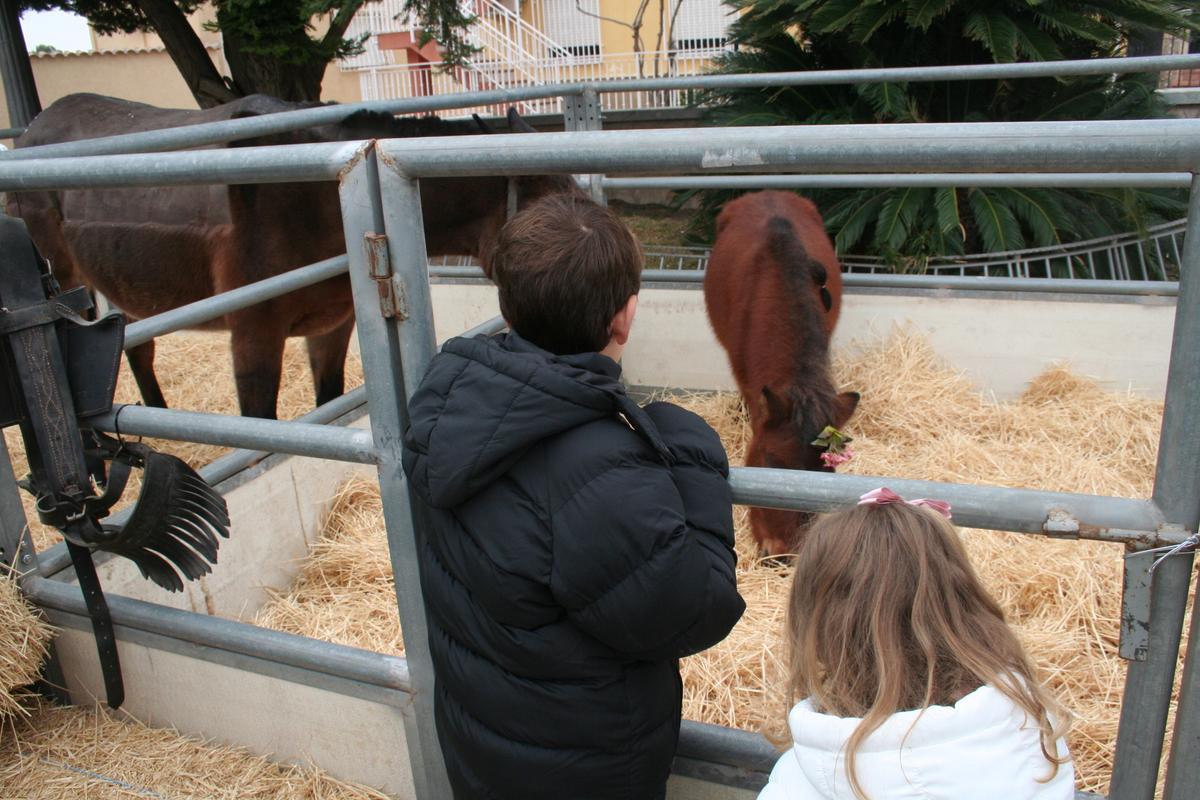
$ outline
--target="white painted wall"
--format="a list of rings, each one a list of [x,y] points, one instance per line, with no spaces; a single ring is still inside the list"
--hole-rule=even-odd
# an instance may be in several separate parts
[[[980,388],[1003,398],[1018,396],[1032,379],[1054,361],[1066,361],[1074,371],[1097,379],[1105,388],[1161,398],[1165,388],[1174,317],[1174,302],[1153,298],[1137,301],[1101,297],[1075,301],[1046,299],[1046,295],[931,293],[883,294],[848,291],[834,339],[834,350],[858,347],[887,336],[895,325],[909,325],[927,336],[936,352],[951,365],[964,371]],[[646,289],[641,292],[637,321],[623,361],[625,378],[630,384],[695,389],[736,389],[724,353],[712,333],[705,314],[702,292],[694,288]],[[437,284],[432,287],[438,340],[477,324],[499,313],[493,286],[471,284]]]

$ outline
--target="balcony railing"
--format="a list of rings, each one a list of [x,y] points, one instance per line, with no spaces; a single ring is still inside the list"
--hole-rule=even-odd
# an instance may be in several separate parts
[[[569,82],[598,82],[642,77],[687,76],[703,74],[712,66],[712,57],[717,51],[663,51],[607,55],[602,62],[568,56],[517,61],[479,60],[468,69],[458,68],[446,71],[440,63],[427,64],[370,66],[358,69],[363,100],[372,100],[447,95],[474,91]],[[605,93],[601,94],[604,110],[629,110],[684,107],[693,100],[694,90],[661,90]],[[519,106],[522,113],[562,113],[561,98],[555,97],[521,102]],[[482,106],[446,112],[446,116],[478,114],[503,115],[505,106]]]

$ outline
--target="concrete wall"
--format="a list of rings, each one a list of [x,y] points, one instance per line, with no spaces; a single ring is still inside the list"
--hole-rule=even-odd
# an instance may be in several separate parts
[[[1064,299],[1048,295],[912,291],[891,293],[847,291],[842,313],[834,339],[835,351],[872,343],[889,334],[896,325],[907,325],[927,336],[937,353],[983,389],[1005,399],[1020,395],[1032,378],[1056,361],[1066,361],[1075,372],[1095,378],[1107,389],[1161,398],[1165,389],[1174,319],[1174,302],[1168,299],[1071,296]],[[624,359],[624,377],[629,384],[694,389],[735,389],[725,356],[711,331],[704,308],[702,291],[697,288],[643,288],[637,318]],[[438,337],[470,327],[499,313],[494,289],[491,285],[436,283],[433,290]]]
[[[222,653],[147,633],[118,629],[118,650],[127,698],[120,711],[150,726],[164,727],[219,743],[241,747],[277,762],[319,766],[335,777],[371,786],[398,798],[415,798],[406,743],[406,715],[411,697],[405,693],[374,688],[329,676],[322,687],[312,686],[312,678],[284,665],[246,657],[232,659]],[[89,705],[105,694],[93,635],[86,619],[53,611],[49,618],[59,629],[55,647],[74,703]]]

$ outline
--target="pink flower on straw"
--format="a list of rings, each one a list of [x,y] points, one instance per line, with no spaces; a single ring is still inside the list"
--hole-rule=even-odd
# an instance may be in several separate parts
[[[851,461],[854,455],[852,450],[846,449],[840,452],[827,451],[820,454],[820,458],[824,466],[831,468],[835,468],[840,465]]]

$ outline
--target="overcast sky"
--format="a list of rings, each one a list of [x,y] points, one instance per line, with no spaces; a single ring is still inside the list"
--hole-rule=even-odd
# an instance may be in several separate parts
[[[63,11],[56,10],[44,12],[25,12],[21,18],[21,25],[27,48],[32,51],[40,44],[50,45],[61,51],[79,51],[92,49],[86,19]]]

